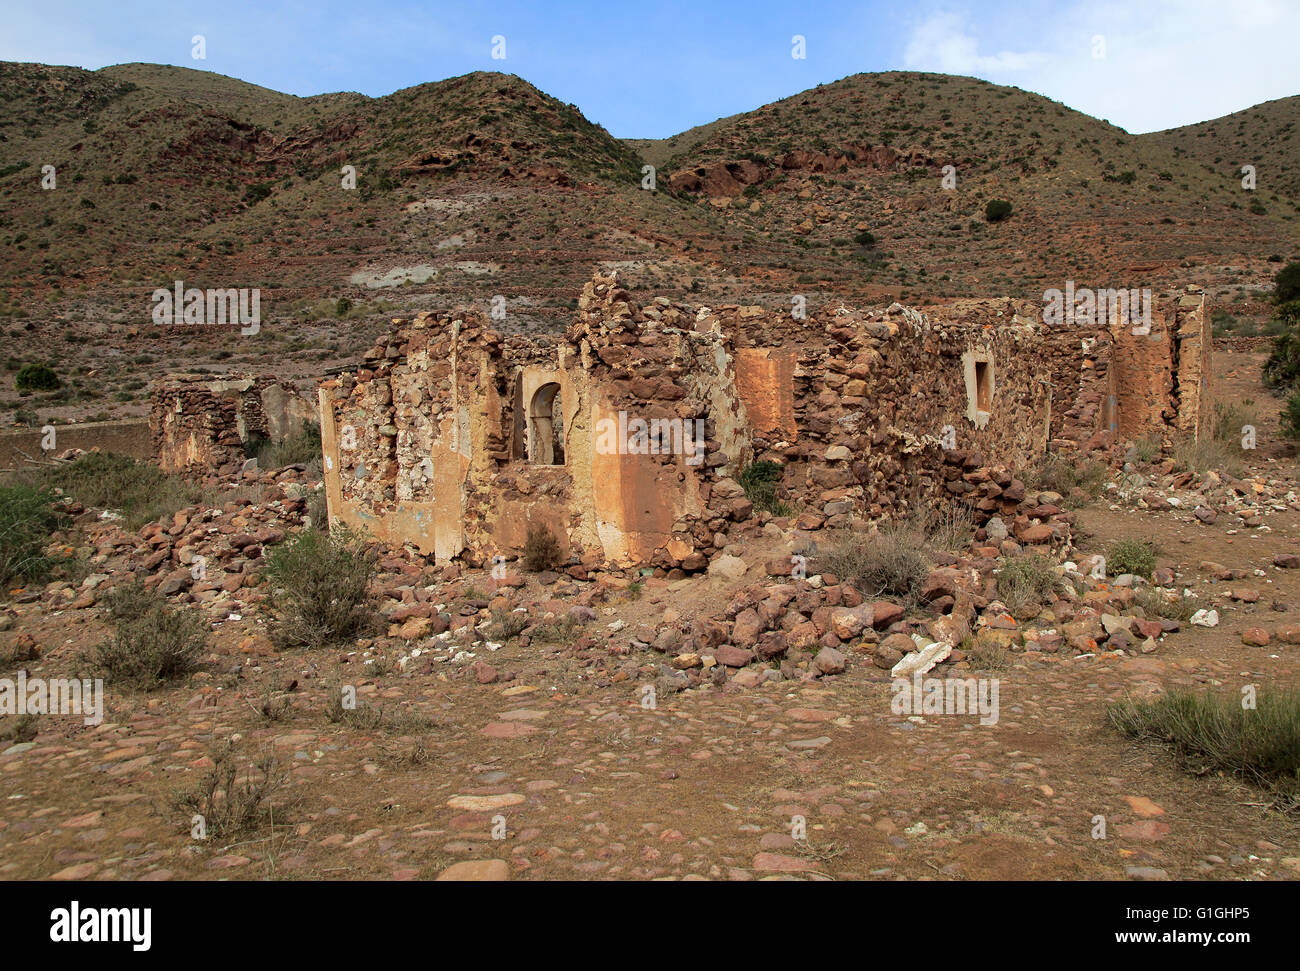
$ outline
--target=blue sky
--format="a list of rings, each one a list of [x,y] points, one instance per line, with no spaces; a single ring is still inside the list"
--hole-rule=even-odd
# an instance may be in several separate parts
[[[1187,124],[1300,92],[1300,0],[917,0],[913,2],[752,0],[748,2],[589,0],[443,3],[240,0],[192,4],[144,0],[83,0],[13,3],[0,21],[0,59],[97,67],[136,60],[206,69],[299,95],[351,89],[371,96],[476,70],[516,73],[622,137],[662,137],[859,72],[904,69],[971,75],[1041,93],[1136,133]],[[205,36],[206,60],[192,59],[191,37]],[[806,58],[791,57],[793,35],[806,38]],[[505,60],[492,59],[492,38],[505,37]]]

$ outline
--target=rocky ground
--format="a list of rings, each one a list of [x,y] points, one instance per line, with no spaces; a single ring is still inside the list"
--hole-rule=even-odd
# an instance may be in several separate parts
[[[1164,456],[1130,456],[1096,501],[1067,512],[1066,498],[1042,489],[1013,521],[992,520],[961,548],[934,554],[917,603],[865,594],[822,568],[814,552],[825,533],[800,529],[798,520],[757,516],[709,573],[680,579],[572,568],[551,573],[437,569],[394,550],[382,554],[376,592],[385,623],[374,635],[338,649],[276,651],[269,642],[265,552],[307,523],[312,485],[297,468],[249,474],[221,507],[189,509],[133,532],[95,510],[81,510],[75,536],[95,570],[83,580],[15,592],[0,618],[11,657],[0,676],[89,676],[88,651],[107,634],[102,595],[133,572],[211,622],[215,648],[196,675],[154,693],[108,690],[104,723],[87,728],[78,717],[41,717],[33,739],[0,742],[0,877],[69,879],[371,878],[658,879],[1293,879],[1300,875],[1300,817],[1273,809],[1261,790],[1233,778],[1185,773],[1163,749],[1124,738],[1106,723],[1107,703],[1183,686],[1236,694],[1247,684],[1264,691],[1300,682],[1300,497],[1294,458],[1276,442],[1276,404],[1257,390],[1258,354],[1222,354],[1223,393],[1258,402],[1260,443],[1233,473],[1184,474]],[[176,794],[195,792],[215,766],[236,765],[242,779],[258,761],[281,783],[268,816],[245,831],[198,840]],[[927,677],[998,680],[999,717],[895,712],[893,678],[930,666]],[[1054,593],[1032,608],[999,600],[999,565],[1024,556],[1049,556],[1058,577]],[[1114,540],[1137,535],[1157,544],[1154,581],[1095,570]],[[1154,588],[1187,599],[1196,617],[1161,618],[1146,608]],[[358,708],[340,712],[338,698],[355,687]],[[789,557],[807,551],[806,577]]]

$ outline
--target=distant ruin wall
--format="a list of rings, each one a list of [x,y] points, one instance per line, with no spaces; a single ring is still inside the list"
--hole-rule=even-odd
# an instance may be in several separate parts
[[[89,451],[93,449],[143,459],[153,458],[153,449],[148,418],[55,425],[55,453],[74,448]],[[43,456],[41,445],[44,436],[39,428],[0,430],[0,468],[22,468],[30,465],[29,459],[40,461]]]
[[[236,375],[177,374],[157,381],[151,390],[151,413],[149,421],[153,452],[160,467],[167,472],[213,471],[223,475],[238,472],[249,453],[263,441],[278,441],[302,432],[302,420],[316,421],[315,407],[292,388],[268,376]]]

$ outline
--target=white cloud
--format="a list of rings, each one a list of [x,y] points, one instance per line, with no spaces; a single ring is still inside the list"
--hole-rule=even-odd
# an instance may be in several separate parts
[[[970,32],[961,17],[952,13],[941,13],[932,16],[915,29],[904,53],[904,62],[909,69],[964,75],[1001,75],[1022,71],[1043,65],[1049,58],[1045,53],[1003,51],[990,55],[979,55],[978,40]]]
[[[1112,0],[1091,0],[1053,7],[1039,16],[1016,17],[1004,8],[1000,17],[982,19],[978,35],[969,16],[945,11],[930,16],[914,27],[904,52],[904,65],[910,69],[970,75],[1035,91],[1135,132],[1159,130],[1217,117],[1269,100],[1300,94],[1300,59],[1294,55],[1295,38],[1300,36],[1300,5],[1286,0],[1148,0],[1140,5]],[[1025,37],[1033,38],[1032,49],[991,51],[1015,41],[1023,48]],[[1092,57],[1094,36],[1105,38],[1105,58]]]

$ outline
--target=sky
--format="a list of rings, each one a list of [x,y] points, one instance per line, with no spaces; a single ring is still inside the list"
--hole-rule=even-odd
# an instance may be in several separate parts
[[[217,4],[153,0],[8,0],[0,25],[0,59],[95,68],[126,62],[164,63],[212,71],[299,96],[346,90],[377,97],[402,88],[483,69],[517,74],[620,137],[660,138],[860,72],[911,70],[967,75],[1036,92],[1136,133],[1185,125],[1300,92],[1300,0],[914,0],[910,2],[749,0],[553,0],[471,0],[467,2],[223,0]],[[194,36],[202,35],[205,59],[194,59]]]

